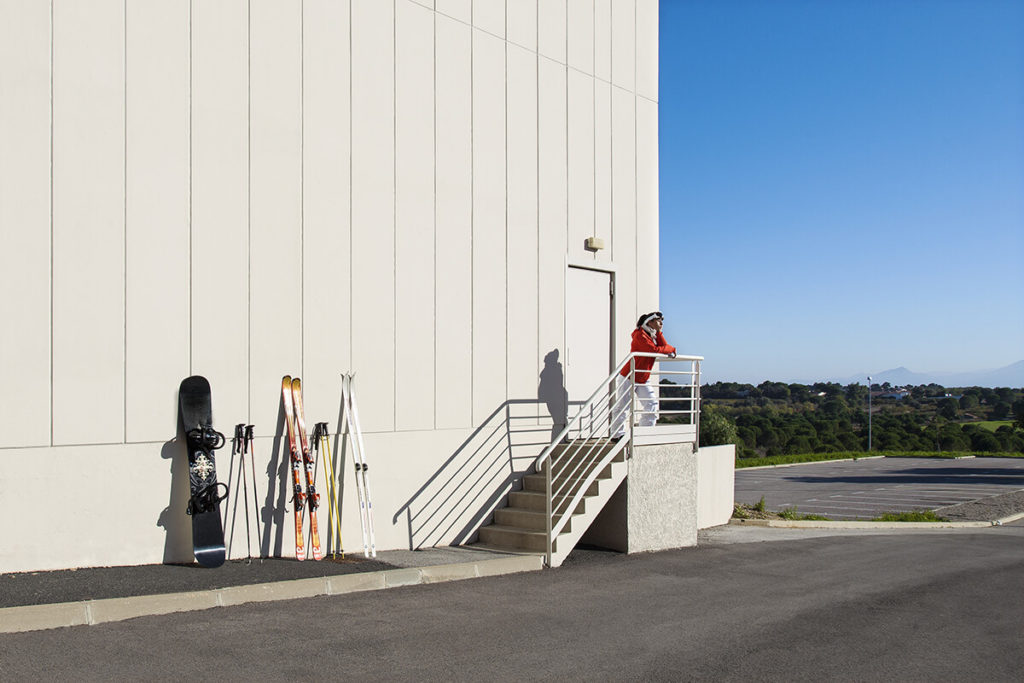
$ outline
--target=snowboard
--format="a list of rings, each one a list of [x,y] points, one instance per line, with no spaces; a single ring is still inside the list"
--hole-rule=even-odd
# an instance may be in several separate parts
[[[226,443],[223,434],[213,429],[212,422],[211,392],[209,383],[203,376],[191,376],[182,381],[179,390],[180,415],[186,438],[188,454],[190,489],[191,495],[186,512],[191,516],[194,555],[199,564],[205,567],[217,567],[224,564],[226,553],[219,502],[227,496],[227,484],[217,482],[214,452]]]

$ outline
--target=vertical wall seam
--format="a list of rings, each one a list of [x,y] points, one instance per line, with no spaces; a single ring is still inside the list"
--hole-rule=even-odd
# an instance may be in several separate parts
[[[571,254],[571,214],[570,191],[571,186],[570,141],[569,118],[570,113],[569,82],[568,74],[570,70],[569,59],[569,11],[568,2],[565,1],[565,33],[564,37],[565,53],[565,142],[565,176],[566,180],[565,205],[565,254]],[[565,299],[565,283],[566,273],[563,267],[563,344],[567,345],[567,336],[564,332],[566,316],[564,305]],[[567,352],[563,359],[563,363],[567,363]]]
[[[629,92],[633,100],[633,261],[633,287],[634,311],[638,316],[640,312],[640,269],[643,258],[640,253],[640,188],[637,182],[637,158],[639,154],[638,146],[639,140],[637,120],[637,2],[633,0],[633,89]]]
[[[252,411],[251,400],[252,348],[252,230],[252,78],[252,17],[251,0],[248,0],[247,5],[247,155],[246,163],[247,167],[247,183],[246,192],[247,196],[246,217],[247,236],[246,251],[247,256],[246,283],[247,316],[246,325],[248,332],[246,339],[246,413],[251,420]]]
[[[503,40],[505,47],[504,53],[505,59],[505,101],[503,107],[505,118],[505,400],[509,399],[509,350],[511,344],[509,337],[509,274],[509,46],[507,40]],[[506,26],[504,35],[508,36],[508,27]]]
[[[188,68],[189,72],[188,91],[188,194],[187,198],[188,232],[187,254],[188,262],[187,305],[188,319],[188,374],[193,375],[193,345],[194,341],[193,300],[193,227],[194,220],[193,207],[194,167],[193,148],[194,142],[193,81],[194,51],[193,39],[193,3],[190,1],[188,12]]]
[[[399,296],[398,277],[398,221],[397,206],[398,198],[397,177],[398,135],[397,64],[398,60],[397,41],[397,25],[398,19],[397,0],[393,0],[392,11],[392,132],[393,139],[392,144],[392,242],[393,246],[392,257],[393,263],[392,286],[393,298],[392,307],[394,336],[393,341],[392,376],[392,430],[398,432],[398,352],[398,300]]]
[[[470,189],[470,307],[469,315],[471,344],[470,349],[470,415],[469,426],[475,425],[475,389],[476,379],[475,372],[476,340],[475,307],[476,296],[475,287],[475,255],[476,251],[475,236],[475,89],[475,30],[472,24],[472,5],[471,7],[471,20],[469,28],[470,36]]]
[[[55,442],[54,435],[55,389],[54,384],[54,226],[54,131],[55,127],[54,122],[54,68],[55,56],[54,43],[55,39],[54,22],[54,2],[50,1],[50,86],[49,90],[50,120],[50,180],[49,184],[50,190],[49,222],[50,236],[49,242],[50,256],[49,291],[50,315],[49,320],[50,342],[49,355],[50,359],[49,396],[49,444],[52,448]]]
[[[432,65],[432,88],[433,94],[432,101],[433,117],[432,121],[433,187],[433,323],[432,385],[433,399],[433,429],[438,429],[437,353],[437,300],[438,296],[437,279],[438,275],[437,266],[437,150],[437,70],[436,66],[437,54],[437,13],[435,8],[432,14],[432,28],[433,32],[432,49],[433,60]]]
[[[615,246],[617,231],[615,219],[616,214],[615,189],[615,144],[616,132],[613,114],[614,110],[613,102],[614,86],[612,79],[614,68],[614,54],[615,50],[613,12],[610,1],[609,4],[608,15],[609,25],[608,43],[609,49],[609,93],[608,104],[609,126],[609,183],[611,190],[609,199],[610,245],[611,259],[612,263],[617,263]]]
[[[541,254],[542,234],[541,230],[540,159],[541,128],[540,123],[540,87],[539,18],[540,11],[539,4],[540,0],[535,3],[535,30],[537,34],[537,49],[534,54],[535,86],[535,143],[536,219],[536,225],[535,229],[536,237],[535,253],[536,273],[536,291],[535,314],[536,321],[535,354],[536,369],[538,376],[542,370],[541,324]],[[538,403],[535,411],[539,425],[541,409]]]
[[[128,168],[128,31],[127,0],[122,2],[122,23],[123,55],[122,74],[123,78],[122,103],[123,146],[122,153],[122,188],[123,192],[122,203],[122,238],[121,242],[123,274],[122,287],[123,336],[122,341],[122,442],[127,444],[127,409],[128,399],[127,395],[128,323],[128,265],[127,261],[128,247],[128,190],[127,186]]]
[[[305,0],[301,0],[299,14],[300,23],[299,48],[300,65],[299,74],[299,154],[300,158],[299,179],[299,240],[300,250],[299,259],[300,263],[299,278],[299,320],[299,361],[300,371],[304,378],[306,309],[305,288],[306,275],[305,269],[305,107]]]
[[[348,163],[349,167],[348,180],[348,237],[349,241],[348,256],[348,314],[349,318],[347,330],[348,338],[348,355],[347,372],[352,372],[352,366],[354,355],[353,346],[354,342],[353,331],[353,308],[354,304],[353,293],[353,258],[352,254],[354,226],[353,221],[353,118],[353,61],[354,57],[353,44],[353,32],[352,27],[353,21],[352,0],[348,2],[348,52],[348,85],[349,89],[348,106],[349,110],[348,121]],[[342,428],[339,423],[338,429]]]
[[[592,132],[592,161],[593,183],[592,210],[593,222],[591,228],[592,234],[597,238],[598,210],[597,164],[597,86],[597,52],[596,47],[597,39],[596,32],[597,24],[596,15],[597,7],[595,2],[591,16],[591,27],[592,31],[591,40],[592,53],[591,60],[591,78],[593,127]],[[598,254],[595,250],[593,254],[593,261],[598,262]]]

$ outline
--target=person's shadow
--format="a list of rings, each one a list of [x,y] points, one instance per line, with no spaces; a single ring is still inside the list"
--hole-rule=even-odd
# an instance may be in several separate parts
[[[559,361],[560,351],[556,348],[545,355],[544,362],[544,367],[540,373],[537,394],[538,399],[545,404],[553,423],[551,437],[552,441],[566,427],[568,412],[568,394],[565,385],[564,374],[562,365]]]

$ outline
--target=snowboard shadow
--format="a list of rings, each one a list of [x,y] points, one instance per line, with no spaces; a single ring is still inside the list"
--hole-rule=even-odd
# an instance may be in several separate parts
[[[156,524],[165,530],[165,540],[163,556],[163,564],[192,564],[194,560],[192,544],[192,535],[191,518],[185,513],[191,493],[189,479],[188,460],[183,429],[179,422],[176,436],[162,445],[160,457],[168,462],[171,478],[171,483],[168,506],[161,511]]]

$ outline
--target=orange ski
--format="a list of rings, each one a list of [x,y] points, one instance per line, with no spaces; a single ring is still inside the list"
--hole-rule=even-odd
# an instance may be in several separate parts
[[[285,375],[282,380],[282,397],[285,413],[285,421],[289,438],[290,460],[293,477],[294,496],[293,500],[295,519],[295,555],[297,560],[301,561],[305,559],[304,536],[302,526],[302,518],[305,505],[305,495],[303,491],[301,478],[302,460],[296,439],[293,417],[293,406],[292,377]]]
[[[298,431],[301,445],[301,450],[306,476],[306,501],[309,506],[312,553],[315,560],[322,560],[321,547],[317,519],[317,509],[320,497],[315,488],[315,460],[311,452],[305,427],[301,383],[300,378],[293,378],[291,385],[294,406],[296,431]]]

